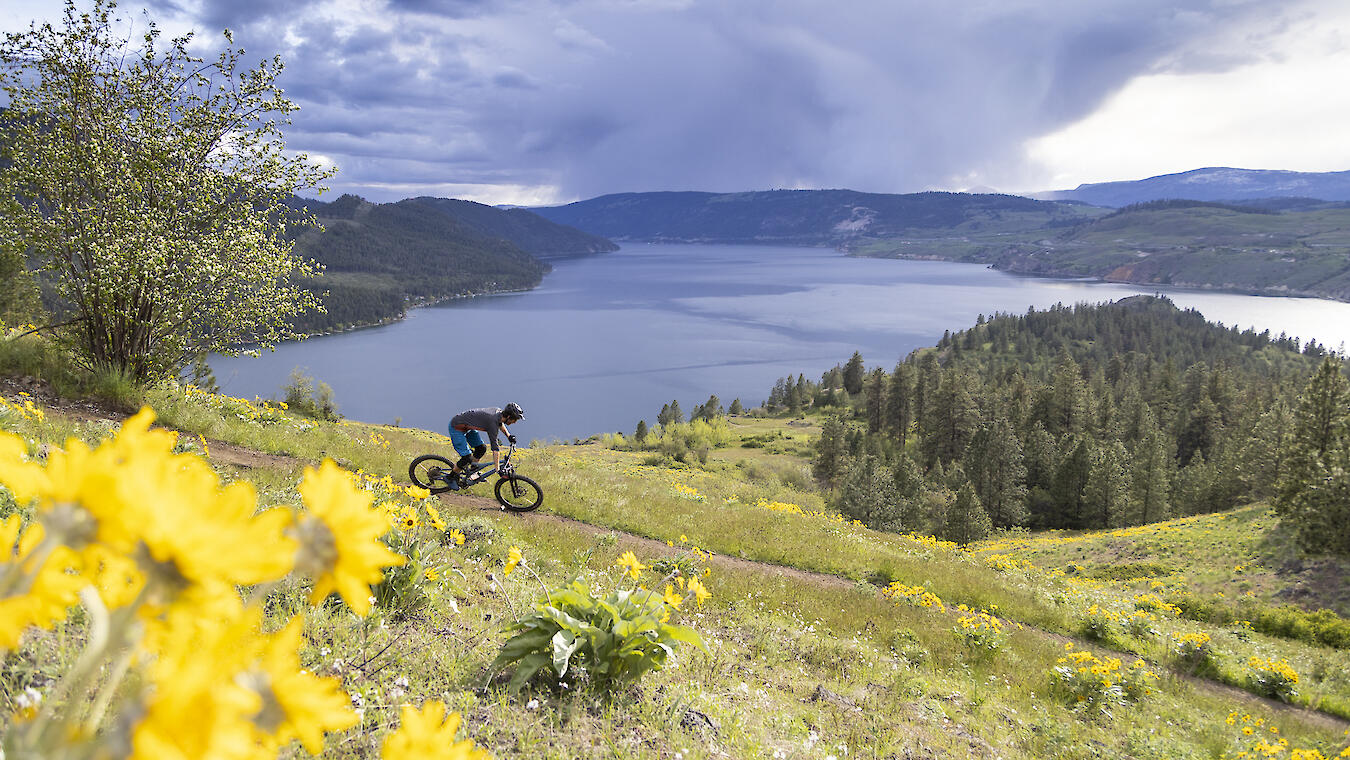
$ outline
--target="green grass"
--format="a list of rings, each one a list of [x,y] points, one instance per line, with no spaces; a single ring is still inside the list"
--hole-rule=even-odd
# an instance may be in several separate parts
[[[1344,725],[1308,710],[1282,707],[1170,671],[1161,636],[1140,640],[1121,634],[1118,646],[1142,651],[1161,675],[1158,693],[1106,716],[1086,716],[1050,693],[1050,674],[1090,600],[1102,604],[1133,591],[1122,576],[1149,571],[1166,584],[1206,595],[1231,587],[1218,568],[1245,559],[1258,565],[1261,541],[1206,560],[1217,529],[1271,530],[1243,511],[1162,530],[1172,553],[1154,558],[1146,530],[1096,554],[1071,575],[1054,573],[1061,555],[1072,560],[1085,537],[1052,536],[1025,555],[1042,567],[999,571],[984,560],[995,548],[973,554],[915,539],[878,533],[833,519],[756,507],[759,498],[821,511],[821,497],[776,474],[803,465],[797,456],[814,431],[779,420],[746,421],[737,435],[770,437],[764,446],[718,448],[705,467],[641,466],[646,455],[584,446],[543,447],[523,452],[519,471],[540,481],[547,493],[544,510],[582,522],[501,513],[486,503],[458,498],[440,503],[441,516],[471,537],[465,545],[442,550],[459,569],[429,587],[429,606],[407,620],[378,615],[363,623],[337,607],[305,607],[303,586],[288,586],[272,601],[276,609],[307,609],[305,668],[339,677],[365,708],[362,726],[330,739],[326,757],[372,756],[403,702],[439,698],[465,715],[465,731],[497,757],[827,757],[929,756],[1215,758],[1245,749],[1242,735],[1224,722],[1230,713],[1259,715],[1295,745],[1332,755],[1345,746]],[[542,593],[524,570],[499,583],[508,546],[522,546],[527,565],[553,586],[579,574],[600,585],[618,583],[614,559],[633,549],[647,562],[678,551],[681,536],[718,554],[707,582],[714,595],[704,608],[688,607],[680,619],[703,634],[711,653],[681,648],[677,664],[606,701],[578,689],[537,688],[513,698],[489,667],[513,614]],[[444,437],[420,431],[292,419],[256,420],[238,403],[154,391],[149,396],[165,423],[195,435],[293,459],[260,458],[241,467],[219,450],[211,454],[225,480],[249,479],[265,504],[294,504],[300,467],[328,455],[349,467],[403,480],[411,456],[448,447]],[[1248,646],[1295,661],[1325,701],[1343,699],[1344,651],[1178,619],[1170,628],[1210,631],[1223,648],[1222,675]],[[0,666],[0,709],[26,684],[42,682],[71,664],[85,631],[78,617],[53,632],[34,637]],[[1008,641],[992,658],[971,658],[954,631],[957,603],[993,607],[1008,621]],[[112,430],[106,423],[74,422],[50,413],[44,421],[0,416],[0,425],[38,443],[57,445],[69,435],[93,441]],[[926,586],[947,601],[946,613],[885,600],[874,585],[891,580]],[[1146,549],[1126,551],[1136,537]]]

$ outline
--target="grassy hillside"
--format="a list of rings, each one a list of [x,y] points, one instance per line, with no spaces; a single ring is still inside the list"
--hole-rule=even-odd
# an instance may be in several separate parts
[[[819,431],[812,420],[730,418],[706,466],[676,465],[655,452],[614,451],[600,445],[535,447],[524,452],[518,468],[545,486],[544,510],[520,516],[500,513],[483,488],[433,501],[444,528],[428,528],[431,514],[423,506],[418,526],[389,530],[404,546],[411,535],[428,548],[404,605],[378,606],[363,620],[339,603],[307,608],[300,664],[314,673],[337,678],[362,711],[357,726],[327,735],[324,757],[369,757],[398,722],[398,705],[439,698],[465,717],[462,732],[497,757],[775,757],[1232,758],[1264,741],[1287,757],[1294,747],[1333,757],[1346,748],[1350,695],[1345,646],[1192,613],[1168,600],[1186,596],[1243,600],[1254,613],[1294,600],[1301,610],[1343,603],[1320,585],[1292,595],[1301,578],[1279,571],[1289,543],[1259,506],[1113,534],[1016,534],[966,550],[928,538],[874,532],[823,510],[800,457]],[[591,693],[584,678],[510,694],[490,664],[508,634],[504,626],[554,586],[577,576],[605,588],[626,584],[614,562],[628,550],[649,565],[675,560],[709,569],[707,604],[686,601],[677,619],[702,634],[708,652],[681,645],[675,663],[604,700]],[[224,480],[252,482],[263,504],[294,505],[304,468],[330,456],[392,501],[412,455],[449,449],[444,437],[423,431],[301,419],[278,407],[180,389],[152,390],[145,399],[179,435],[178,449],[205,456]],[[12,717],[32,690],[51,700],[53,679],[70,668],[88,631],[78,614],[48,632],[32,632],[0,665],[0,712]],[[30,454],[110,436],[118,424],[89,407],[22,395],[7,388],[0,426],[27,441]],[[1139,700],[1105,705],[1089,680],[1056,687],[1055,668],[1093,659],[1152,674]],[[1285,659],[1300,679],[1288,703],[1257,696],[1247,666],[1251,657]],[[274,616],[302,606],[308,584],[293,580],[276,589],[268,606]],[[523,550],[522,568],[504,578],[503,564],[512,545]],[[1203,659],[1175,653],[1179,645],[1207,636]],[[1322,629],[1338,630],[1346,621],[1325,612]]]
[[[859,242],[852,250],[860,255],[903,258],[936,258],[986,263],[1003,270],[1023,274],[1097,278],[1109,281],[1202,288],[1277,295],[1297,295],[1346,300],[1350,298],[1350,210],[1338,207],[1278,213],[1213,204],[1165,202],[1129,207],[1083,224],[1057,230],[1010,234],[952,234]]]

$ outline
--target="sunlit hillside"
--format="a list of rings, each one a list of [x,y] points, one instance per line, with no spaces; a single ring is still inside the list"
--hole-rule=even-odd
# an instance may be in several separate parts
[[[656,451],[619,451],[602,444],[538,447],[521,452],[518,468],[547,489],[543,509],[522,515],[500,512],[487,487],[425,499],[407,488],[406,462],[419,453],[448,451],[447,439],[421,431],[305,419],[274,405],[179,389],[152,391],[146,400],[177,435],[174,450],[208,461],[224,483],[251,482],[261,505],[302,509],[297,486],[325,456],[351,470],[388,527],[385,543],[414,558],[373,591],[371,612],[363,619],[337,597],[308,608],[310,581],[289,577],[271,591],[266,615],[281,621],[298,612],[305,625],[298,660],[309,673],[332,678],[348,696],[356,722],[323,738],[324,757],[373,757],[399,722],[399,707],[439,700],[464,717],[459,735],[498,757],[1194,757],[1343,755],[1350,726],[1349,623],[1332,612],[1309,614],[1315,604],[1342,605],[1331,588],[1294,593],[1305,580],[1282,570],[1287,541],[1262,505],[1115,532],[1004,535],[964,549],[926,536],[874,532],[825,508],[811,481],[806,455],[820,428],[808,420],[735,417],[718,423],[707,463],[676,464]],[[508,688],[513,669],[492,667],[514,621],[574,579],[603,591],[646,586],[667,599],[673,622],[691,628],[706,647],[677,643],[665,668],[603,694],[596,674],[576,669],[560,680],[541,674],[515,694]],[[81,713],[101,692],[62,694],[58,685],[89,643],[88,615],[76,613],[25,632],[0,671],[7,732],[22,737],[28,721]],[[36,463],[117,434],[118,417],[50,398],[26,397],[11,385],[0,424],[23,442],[20,455]],[[110,714],[134,716],[141,682],[133,676],[117,687]],[[3,514],[43,519],[5,492]],[[685,583],[698,577],[711,595],[701,604]],[[283,754],[303,756],[306,748],[291,741]],[[15,487],[8,464],[0,481]]]

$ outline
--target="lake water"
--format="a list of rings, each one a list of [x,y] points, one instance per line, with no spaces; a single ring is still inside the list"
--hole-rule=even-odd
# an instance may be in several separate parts
[[[567,440],[607,431],[631,432],[640,418],[652,425],[663,404],[677,398],[686,413],[715,392],[726,405],[739,396],[747,408],[761,403],[778,377],[801,372],[812,380],[860,350],[868,366],[890,369],[907,353],[973,324],[980,313],[1019,312],[1061,303],[1098,302],[1157,290],[1123,285],[1017,277],[970,264],[849,258],[831,250],[765,246],[630,244],[613,253],[557,261],[538,290],[465,300],[410,311],[404,322],[283,345],[259,357],[212,357],[211,365],[223,392],[236,396],[278,398],[294,367],[332,386],[341,413],[351,419],[444,431],[448,418],[462,409],[518,402],[528,416],[515,430],[523,440]],[[1182,308],[1196,308],[1213,321],[1319,340],[1332,349],[1350,340],[1350,304],[1313,300],[1174,291],[1166,293]]]

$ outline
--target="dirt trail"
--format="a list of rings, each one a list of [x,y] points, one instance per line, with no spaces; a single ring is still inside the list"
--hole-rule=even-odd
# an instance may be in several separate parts
[[[1350,721],[1318,711],[1263,698],[1241,689],[1210,680],[1170,671],[1194,686],[1222,696],[1245,701],[1261,701],[1267,709],[1297,718],[1326,729],[1340,731],[1350,728]],[[0,393],[11,399],[20,391],[26,391],[36,398],[49,413],[85,421],[101,420],[117,424],[128,414],[91,403],[58,399],[9,378],[0,378]],[[553,513],[537,511],[523,514],[511,513],[514,518],[558,525],[585,532],[593,536],[615,535],[620,546],[656,555],[674,554],[674,550],[663,541],[637,535],[614,528],[603,527]],[[716,567],[761,573],[827,588],[851,589],[856,583],[843,577],[759,561],[714,554],[709,563]],[[271,467],[297,468],[318,463],[296,457],[266,453],[207,438],[210,461],[248,469]],[[487,515],[506,516],[493,498],[462,493],[449,492],[438,495],[441,502]],[[1059,642],[1083,642],[1068,636],[1023,624],[1025,628]]]

